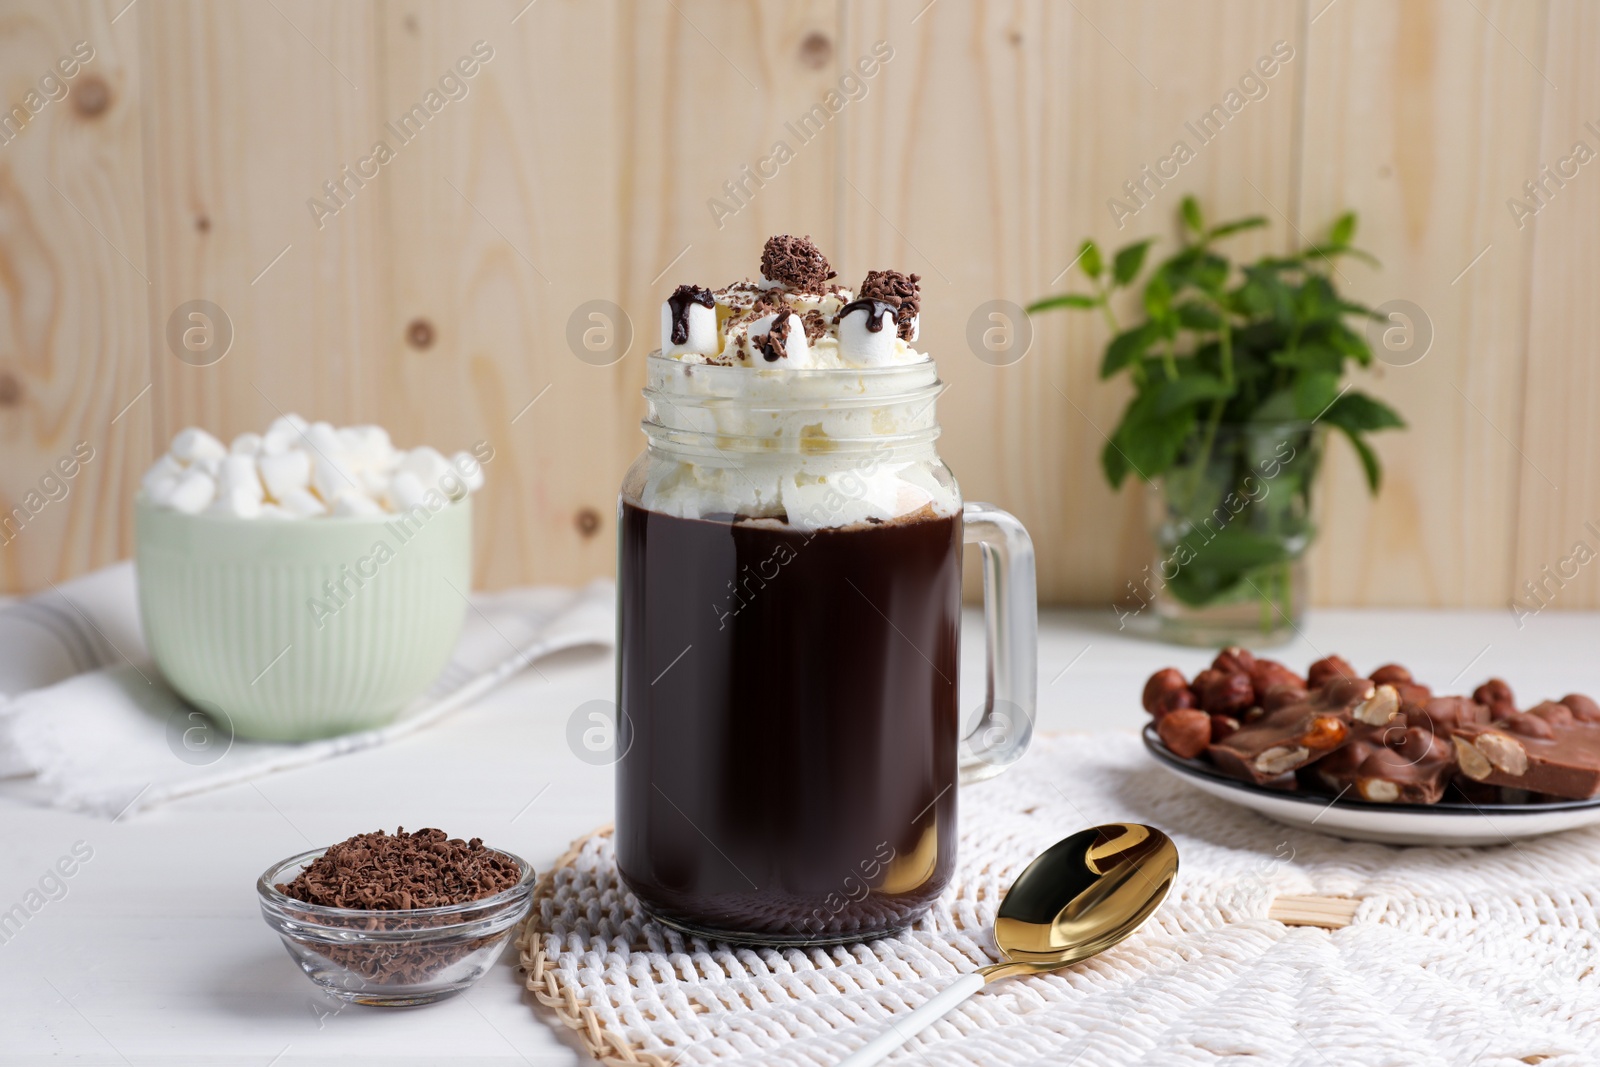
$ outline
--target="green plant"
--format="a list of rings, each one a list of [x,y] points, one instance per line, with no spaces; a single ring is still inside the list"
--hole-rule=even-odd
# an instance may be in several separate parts
[[[1084,240],[1078,260],[1094,291],[1050,296],[1028,306],[1029,313],[1058,308],[1099,310],[1112,334],[1099,368],[1102,380],[1127,373],[1135,391],[1102,453],[1103,470],[1112,487],[1120,487],[1130,472],[1152,483],[1160,478],[1172,520],[1158,538],[1163,549],[1189,550],[1167,586],[1182,601],[1197,606],[1258,595],[1269,601],[1262,582],[1287,581],[1282,566],[1302,552],[1312,536],[1309,497],[1317,466],[1316,430],[1319,425],[1339,430],[1355,447],[1372,493],[1381,485],[1381,464],[1366,438],[1369,433],[1405,425],[1390,407],[1341,383],[1348,359],[1369,367],[1373,357],[1366,338],[1346,320],[1383,319],[1368,307],[1342,297],[1330,276],[1337,258],[1351,256],[1376,265],[1374,258],[1350,244],[1357,226],[1353,212],[1338,217],[1325,240],[1291,256],[1268,256],[1237,267],[1213,246],[1230,235],[1267,225],[1263,217],[1251,217],[1207,227],[1197,201],[1182,200],[1183,246],[1153,269],[1141,285],[1141,320],[1123,329],[1112,309],[1113,294],[1136,286],[1154,238],[1118,249],[1108,266],[1094,241]],[[1217,509],[1251,479],[1272,481],[1272,494],[1247,494],[1251,514],[1237,522],[1239,511]],[[1263,449],[1290,440],[1300,462],[1286,461],[1268,477],[1262,469]],[[1208,533],[1203,545],[1195,544],[1197,529]]]

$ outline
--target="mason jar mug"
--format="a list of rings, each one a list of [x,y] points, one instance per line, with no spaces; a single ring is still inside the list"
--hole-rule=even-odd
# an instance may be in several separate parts
[[[648,359],[646,450],[628,472],[619,499],[619,612],[616,855],[622,879],[651,916],[686,932],[744,943],[837,943],[889,934],[915,921],[951,881],[956,858],[957,784],[992,776],[1019,758],[1030,740],[1036,694],[1036,607],[1033,552],[1028,536],[1013,516],[984,504],[963,503],[957,483],[936,452],[939,383],[933,362],[868,369],[771,370],[690,364],[654,355]],[[974,725],[963,734],[957,702],[963,545],[983,547],[988,694]]]

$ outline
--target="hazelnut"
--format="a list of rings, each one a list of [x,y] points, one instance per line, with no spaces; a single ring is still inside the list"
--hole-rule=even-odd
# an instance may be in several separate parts
[[[1142,700],[1145,710],[1153,715],[1162,714],[1158,709],[1169,699],[1167,694],[1179,691],[1187,692],[1188,684],[1182,673],[1175,668],[1168,667],[1156,672],[1147,680],[1143,690]],[[1172,710],[1169,705],[1166,710]]]
[[[1255,694],[1248,675],[1243,673],[1229,673],[1213,668],[1202,672],[1195,678],[1194,691],[1200,708],[1210,713],[1232,713],[1248,708],[1255,704]]]
[[[1242,648],[1235,646],[1231,646],[1222,650],[1213,661],[1212,668],[1227,673],[1239,673],[1250,674],[1257,662],[1252,653]]]
[[[1476,741],[1476,747],[1495,768],[1509,775],[1518,776],[1525,774],[1529,764],[1526,749],[1517,741],[1506,734],[1490,731],[1479,736]]]
[[[1180,689],[1168,690],[1163,693],[1151,713],[1156,719],[1172,711],[1195,708],[1196,704],[1194,695],[1189,687]]]
[[[1281,663],[1266,659],[1258,659],[1248,672],[1259,702],[1268,690],[1278,685],[1291,685],[1304,690],[1306,686],[1305,679]]]
[[[1487,708],[1465,697],[1449,696],[1431,698],[1421,705],[1406,709],[1407,720],[1411,725],[1424,728],[1432,732],[1441,733],[1447,736],[1464,725],[1485,724],[1489,721]]]
[[[1432,697],[1432,690],[1427,686],[1415,683],[1401,682],[1393,684],[1399,696],[1402,707],[1410,706],[1421,707],[1425,706]]]
[[[1291,683],[1281,683],[1272,686],[1259,694],[1259,701],[1262,709],[1269,712],[1307,699],[1308,694],[1304,686]]]
[[[1510,715],[1499,723],[1506,729],[1524,736],[1548,740],[1553,739],[1554,734],[1551,722],[1544,716],[1530,712]]]
[[[1574,716],[1570,708],[1562,703],[1550,701],[1544,701],[1528,711],[1527,715],[1535,716],[1552,726],[1570,726],[1574,720]]]
[[[1358,779],[1357,785],[1358,791],[1365,800],[1374,802],[1389,803],[1396,801],[1399,797],[1399,787],[1394,783],[1386,780],[1373,778]]]
[[[1413,674],[1406,668],[1397,664],[1387,664],[1373,671],[1369,676],[1370,680],[1380,685],[1385,684],[1394,685],[1398,683],[1410,683],[1414,681]]]
[[[1264,775],[1277,775],[1294,769],[1306,760],[1310,755],[1310,750],[1305,747],[1296,745],[1280,745],[1269,748],[1258,755],[1253,762],[1255,769]]]
[[[1400,699],[1394,685],[1385,684],[1377,686],[1375,692],[1352,709],[1352,717],[1363,724],[1375,726],[1384,725],[1393,720],[1400,710]]]
[[[1561,699],[1560,703],[1566,706],[1580,722],[1600,722],[1600,704],[1587,696],[1579,694],[1569,694]]]
[[[1490,708],[1494,719],[1500,719],[1516,712],[1514,697],[1511,687],[1503,679],[1491,678],[1473,691],[1472,698],[1478,703]]]
[[[1335,655],[1323,658],[1310,665],[1307,677],[1310,688],[1320,688],[1336,677],[1354,678],[1359,676],[1351,665],[1339,656]]]
[[[1192,759],[1204,752],[1211,740],[1211,718],[1204,712],[1192,709],[1179,709],[1162,716],[1157,722],[1157,733],[1162,742],[1173,754],[1186,759]]]
[[[1344,742],[1348,735],[1348,727],[1339,717],[1332,715],[1318,715],[1313,719],[1309,728],[1299,739],[1300,744],[1315,750],[1330,750]]]
[[[1461,769],[1467,776],[1475,781],[1482,781],[1490,775],[1492,768],[1487,758],[1471,742],[1457,735],[1452,740]]]
[[[1210,718],[1210,739],[1212,744],[1223,740],[1241,728],[1241,722],[1233,716],[1221,714],[1212,714]]]
[[[1377,687],[1368,679],[1357,677],[1335,676],[1321,689],[1321,702],[1330,707],[1347,707],[1370,699],[1377,692]]]

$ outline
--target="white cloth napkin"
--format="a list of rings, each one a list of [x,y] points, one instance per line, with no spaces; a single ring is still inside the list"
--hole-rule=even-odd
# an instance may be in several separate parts
[[[150,657],[140,631],[132,563],[123,562],[60,585],[53,590],[0,608],[0,776],[5,796],[117,818],[165,801],[381,744],[435,722],[488,691],[539,658],[568,647],[610,645],[614,639],[614,585],[599,580],[581,590],[541,587],[473,595],[457,650],[437,681],[393,722],[383,727],[329,739],[300,743],[268,743],[228,737],[212,727],[167,686]],[[199,722],[198,751],[171,741]]]

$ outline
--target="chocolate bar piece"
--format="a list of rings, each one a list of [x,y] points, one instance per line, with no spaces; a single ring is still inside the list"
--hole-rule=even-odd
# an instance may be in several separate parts
[[[1457,696],[1433,697],[1420,704],[1402,703],[1402,713],[1407,725],[1424,729],[1444,739],[1449,739],[1460,729],[1467,726],[1486,725],[1492,720],[1491,708],[1465,697]]]
[[[1351,789],[1364,800],[1424,805],[1438,803],[1456,771],[1456,762],[1449,742],[1429,728],[1407,725],[1398,719],[1393,724],[1377,727],[1354,722],[1348,742],[1310,768],[1321,783],[1339,793]]]
[[[1527,711],[1508,714],[1489,724],[1469,724],[1458,727],[1452,738],[1461,771],[1473,781],[1572,799],[1586,799],[1600,794],[1600,706],[1586,696],[1570,695],[1559,702],[1546,701]]]
[[[1208,747],[1208,755],[1224,773],[1259,785],[1312,763],[1346,743],[1353,722],[1383,727],[1399,714],[1399,696],[1390,685],[1376,686],[1367,679],[1336,678],[1304,699],[1270,711]]]

